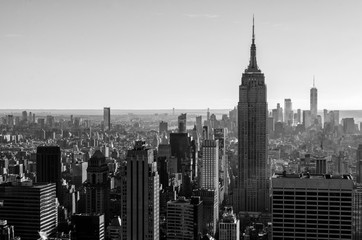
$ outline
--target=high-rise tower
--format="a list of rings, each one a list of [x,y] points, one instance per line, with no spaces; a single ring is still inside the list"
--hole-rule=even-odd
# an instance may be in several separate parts
[[[250,52],[250,61],[248,67],[242,75],[241,82],[239,89],[238,118],[238,149],[239,159],[237,188],[234,194],[234,207],[237,212],[264,212],[268,211],[269,201],[269,184],[267,174],[267,113],[268,111],[266,98],[267,96],[267,89],[264,80],[264,75],[258,67],[256,57],[256,50],[254,28],[254,18],[253,25],[252,42]]]
[[[126,229],[128,240],[159,240],[159,234],[159,176],[157,170],[157,164],[154,160],[154,153],[152,149],[146,147],[145,142],[141,141],[137,141],[133,149],[127,151],[127,178],[126,182],[127,186],[126,196],[126,200],[127,210],[126,223],[121,222],[125,231]]]
[[[317,88],[315,86],[315,79],[313,79],[313,86],[310,90],[310,104],[311,118],[313,125],[316,118],[317,119]]]
[[[104,130],[107,131],[105,130],[110,130],[111,127],[110,122],[110,107],[104,107],[104,113],[103,117],[104,125]]]

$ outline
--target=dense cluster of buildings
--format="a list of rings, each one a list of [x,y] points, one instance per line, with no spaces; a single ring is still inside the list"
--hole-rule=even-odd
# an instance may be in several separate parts
[[[266,239],[362,239],[362,138],[352,117],[340,120],[338,111],[323,111],[323,118],[318,114],[317,101],[317,89],[314,85],[310,92],[310,109],[293,111],[291,98],[285,99],[284,109],[278,104],[276,109],[268,111],[265,78],[257,63],[254,24],[249,64],[242,75],[237,107],[217,120],[217,115],[207,111],[206,117],[197,115],[194,122],[189,120],[186,113],[177,116],[157,115],[140,117],[130,114],[111,121],[111,109],[105,106],[102,118],[93,116],[72,117],[45,115],[24,112],[19,116],[15,114],[6,114],[1,120],[0,147],[0,239],[135,239],[199,239],[239,240]]]

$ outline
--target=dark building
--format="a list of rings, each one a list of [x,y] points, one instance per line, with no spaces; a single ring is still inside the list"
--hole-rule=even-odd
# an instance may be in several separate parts
[[[122,238],[130,240],[154,240],[159,239],[159,193],[159,176],[157,170],[157,164],[154,160],[154,154],[153,150],[146,147],[144,141],[137,141],[133,149],[127,151],[127,184],[127,191],[124,193],[128,195],[122,197],[127,199],[126,201],[127,209],[126,222],[122,220],[123,234],[126,232],[127,236]]]
[[[253,24],[252,43],[250,53],[250,60],[248,68],[243,73],[239,90],[238,117],[238,138],[239,170],[237,188],[234,194],[236,198],[234,202],[236,212],[242,211],[245,212],[265,212],[269,210],[269,185],[267,173],[267,115],[268,111],[266,95],[267,89],[265,84],[264,75],[258,67],[256,57],[256,50],[254,30],[254,22]]]
[[[59,146],[37,146],[37,153],[36,159],[37,167],[36,166],[37,173],[37,182],[42,183],[56,183],[56,195],[60,204],[62,205],[63,201],[61,181],[61,152]]]
[[[86,192],[86,198],[85,205],[87,214],[104,214],[104,221],[106,226],[108,225],[109,217],[109,181],[108,174],[109,170],[105,158],[103,154],[100,150],[96,150],[92,157],[88,160],[87,176],[87,180],[84,185]]]
[[[213,236],[216,232],[217,224],[219,217],[219,206],[218,195],[216,190],[206,189],[195,189],[193,192],[194,196],[199,196],[203,204],[202,217],[202,233],[209,233]]]
[[[72,216],[72,220],[71,220],[73,228],[73,230],[71,238],[73,240],[101,240],[105,239],[105,235],[104,216],[103,214],[77,214]]]
[[[193,149],[191,143],[191,139],[187,133],[170,133],[171,156],[176,157],[177,161],[177,172],[182,174],[182,185],[181,194],[189,198],[192,194],[192,185],[191,187],[192,175],[193,175],[192,170],[195,169],[194,166],[196,160],[192,157],[196,155],[193,153]]]
[[[38,183],[34,184],[31,181],[27,182],[19,182],[0,184],[0,215],[2,219],[6,219],[8,224],[14,226],[17,236],[21,237],[22,240],[31,240],[39,238],[39,231],[47,234],[48,235],[55,233],[57,225],[57,214],[56,191],[56,187],[54,183]]]

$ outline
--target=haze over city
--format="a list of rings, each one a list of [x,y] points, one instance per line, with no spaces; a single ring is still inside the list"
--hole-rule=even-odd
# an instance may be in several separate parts
[[[362,58],[360,1],[310,1],[230,1],[226,3],[218,1],[88,1],[14,1],[6,0],[0,2],[0,63],[2,67],[0,74],[4,88],[0,109],[102,109],[105,105],[117,109],[165,109],[180,108],[203,109],[207,108],[230,109],[236,106],[241,75],[248,63],[252,18],[255,14],[255,27],[258,63],[265,76],[268,92],[268,108],[275,108],[277,102],[283,103],[284,98],[292,98],[294,108],[309,109],[309,93],[314,75],[319,93],[319,109],[360,109],[360,90],[359,69]]]

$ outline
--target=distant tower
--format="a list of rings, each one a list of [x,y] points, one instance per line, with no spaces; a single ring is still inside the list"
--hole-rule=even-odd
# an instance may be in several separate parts
[[[63,202],[62,196],[61,175],[61,152],[59,146],[38,146],[37,149],[36,162],[37,166],[36,171],[37,169],[37,182],[42,183],[56,183],[56,196],[61,205]]]
[[[125,227],[127,230],[127,239],[130,240],[154,240],[159,239],[159,178],[157,170],[157,164],[154,160],[153,150],[146,147],[144,141],[137,141],[133,150],[128,150],[127,157],[127,189],[126,193],[127,203],[127,219]]]
[[[186,113],[182,114],[178,117],[178,127],[179,133],[184,133],[188,132],[186,130]]]
[[[256,57],[256,50],[254,30],[254,18],[253,20],[253,26],[252,43],[250,53],[250,60],[249,65],[242,76],[242,82],[239,88],[238,119],[238,146],[239,168],[237,187],[234,202],[234,207],[237,212],[267,212],[269,209],[269,183],[267,173],[267,122],[268,112],[266,95],[267,91],[264,75],[258,67]]]
[[[292,107],[292,103],[291,99],[285,99],[284,102],[284,119],[285,123],[289,124],[287,125],[292,125],[293,121],[293,114]]]
[[[86,190],[86,213],[91,214],[105,214],[105,224],[108,225],[108,210],[109,202],[108,204],[109,194],[109,187],[108,174],[109,170],[106,161],[105,157],[100,150],[96,150],[92,157],[88,160],[87,176],[87,180],[84,185]]]
[[[311,118],[313,124],[316,118],[317,119],[317,88],[315,86],[315,80],[313,77],[313,86],[310,90],[310,104]]]
[[[104,107],[103,122],[104,120],[104,129],[105,131],[110,130],[111,126],[110,119],[111,119],[110,114],[110,107]]]

